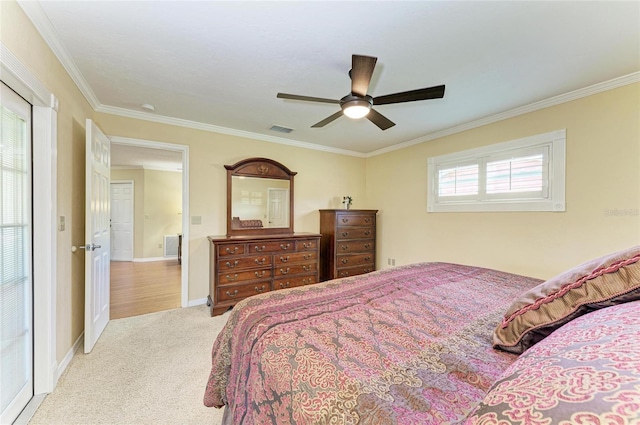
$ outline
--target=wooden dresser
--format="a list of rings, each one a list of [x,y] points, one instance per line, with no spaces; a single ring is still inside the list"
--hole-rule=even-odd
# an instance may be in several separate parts
[[[241,300],[250,296],[269,291],[311,284],[319,282],[319,255],[320,235],[311,233],[296,233],[292,234],[253,236],[209,236],[210,246],[210,278],[208,302],[212,316],[221,314]]]
[[[367,273],[375,270],[376,234],[376,216],[377,210],[352,210],[341,209],[337,210],[320,210],[321,254],[322,258],[321,271],[321,281]]]

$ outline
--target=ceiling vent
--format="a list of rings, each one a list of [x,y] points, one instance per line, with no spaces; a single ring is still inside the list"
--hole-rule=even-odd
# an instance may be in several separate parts
[[[293,129],[277,125],[272,125],[270,128],[270,130],[282,133],[290,133],[294,130]]]

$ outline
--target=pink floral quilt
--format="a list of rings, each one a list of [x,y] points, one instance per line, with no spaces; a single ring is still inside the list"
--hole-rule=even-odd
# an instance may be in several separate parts
[[[442,263],[420,263],[304,287],[271,292],[249,298],[236,305],[213,347],[213,363],[204,398],[205,406],[226,407],[226,422],[236,424],[448,424],[460,422],[470,413],[505,369],[516,360],[516,355],[493,350],[491,342],[492,331],[513,299],[522,292],[539,284],[540,280],[482,268]]]

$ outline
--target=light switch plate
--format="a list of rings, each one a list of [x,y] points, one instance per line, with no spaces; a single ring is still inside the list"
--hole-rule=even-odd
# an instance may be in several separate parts
[[[66,224],[66,221],[65,216],[59,216],[58,229],[60,231],[64,231],[66,227],[65,222]]]
[[[191,224],[194,225],[201,225],[202,217],[200,216],[192,216],[191,219]]]

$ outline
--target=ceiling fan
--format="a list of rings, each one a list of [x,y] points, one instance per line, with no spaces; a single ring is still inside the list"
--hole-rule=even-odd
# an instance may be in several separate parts
[[[282,93],[277,93],[277,98],[306,101],[339,104],[342,110],[311,126],[315,128],[322,127],[337,119],[343,114],[354,119],[366,117],[383,131],[396,124],[372,108],[373,105],[382,105],[440,98],[444,97],[445,85],[443,85],[374,97],[367,94],[371,78],[377,61],[376,57],[357,55],[352,55],[352,69],[348,72],[351,79],[351,93],[338,100]]]

